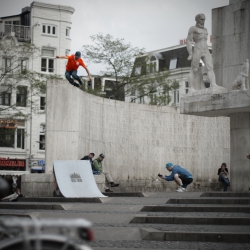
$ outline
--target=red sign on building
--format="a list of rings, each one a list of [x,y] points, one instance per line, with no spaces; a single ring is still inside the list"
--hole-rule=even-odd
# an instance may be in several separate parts
[[[14,159],[4,158],[0,158],[0,170],[25,170],[26,160],[22,159]]]

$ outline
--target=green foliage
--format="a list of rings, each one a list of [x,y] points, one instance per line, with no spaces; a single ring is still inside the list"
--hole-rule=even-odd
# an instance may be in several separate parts
[[[166,93],[173,89],[177,88],[177,83],[169,83],[167,79],[171,73],[165,69],[160,72],[154,72],[155,65],[150,63],[148,65],[149,58],[144,49],[141,49],[134,47],[129,43],[125,43],[124,39],[113,38],[110,34],[105,35],[98,34],[90,37],[94,45],[84,45],[82,53],[85,60],[94,63],[101,63],[106,66],[105,74],[106,74],[115,79],[115,83],[113,87],[113,94],[116,100],[124,100],[124,96],[133,96],[134,100],[146,96],[150,97],[156,96],[150,104],[159,105],[165,105],[169,103],[171,99],[170,95]],[[98,95],[100,95],[99,89],[87,90],[89,92]],[[136,72],[138,68],[140,72]],[[104,75],[104,72],[100,73]]]

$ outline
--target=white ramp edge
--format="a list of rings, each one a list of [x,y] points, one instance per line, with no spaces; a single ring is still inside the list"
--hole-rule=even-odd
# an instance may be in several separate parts
[[[53,160],[55,179],[56,177],[57,184],[63,196],[67,198],[94,198],[107,197],[102,194],[98,188],[93,175],[91,166],[89,161],[83,160]]]

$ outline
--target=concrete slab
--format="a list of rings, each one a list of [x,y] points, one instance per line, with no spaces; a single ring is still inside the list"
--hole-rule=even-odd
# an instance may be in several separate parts
[[[196,242],[194,241],[213,242],[217,242],[238,243],[249,243],[250,241],[250,233],[235,233],[213,232],[215,233],[209,232],[210,233],[202,232],[183,232],[179,231],[173,232],[163,232],[155,229],[151,229],[150,228],[146,229],[141,229],[141,235],[143,240],[158,241],[189,241]]]
[[[242,193],[236,192],[238,193],[234,192],[204,192],[206,193],[202,193],[200,197],[250,197],[250,192],[240,192]]]
[[[64,208],[59,204],[32,204],[18,203],[8,202],[10,203],[5,203],[1,202],[0,207],[0,209],[19,209],[36,210],[64,210]]]
[[[242,197],[243,198],[211,198],[207,197],[209,198],[191,199],[193,198],[188,199],[182,198],[184,199],[170,199],[165,203],[170,204],[250,204],[250,199]]]
[[[111,227],[107,229],[103,227],[94,227],[93,230],[94,234],[96,239],[101,240],[141,240],[141,237],[140,232],[138,228],[118,227]]]
[[[69,202],[73,202],[90,203],[102,203],[101,199],[99,198],[75,198],[57,197],[25,197],[17,199],[19,200],[17,201],[21,202],[56,202],[60,203]]]

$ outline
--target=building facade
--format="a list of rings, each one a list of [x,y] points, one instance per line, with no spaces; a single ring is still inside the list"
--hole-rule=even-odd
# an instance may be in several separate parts
[[[143,67],[147,68],[146,72],[148,72],[150,78],[150,74],[154,74],[163,71],[169,71],[170,73],[169,77],[165,80],[171,83],[175,82],[179,83],[179,88],[168,92],[171,98],[171,101],[165,105],[175,106],[179,106],[180,98],[184,95],[188,93],[189,85],[188,80],[188,76],[191,69],[191,61],[188,61],[187,59],[189,55],[188,54],[185,42],[180,42],[180,45],[170,47],[163,49],[148,52],[140,57],[135,59],[135,64],[136,66],[138,60],[143,57],[147,58],[145,62],[145,66],[134,67],[133,71],[136,74],[143,74],[144,70],[143,71]],[[135,98],[138,94],[126,96],[125,101],[130,102],[145,104],[150,104],[157,95],[164,90],[160,89],[157,92],[150,96],[145,96],[141,98]],[[209,83],[206,78],[206,74],[203,62],[200,60],[200,69],[202,73],[205,86],[209,87]],[[211,45],[209,47],[210,54],[212,52]]]
[[[38,94],[27,98],[27,103],[22,103],[22,106],[18,106],[19,100],[23,101],[31,92],[28,84],[22,82],[18,82],[16,88],[9,91],[8,93],[4,92],[5,85],[0,81],[0,91],[2,94],[0,100],[0,109],[1,107],[0,117],[0,175],[19,175],[30,172],[31,166],[37,166],[44,167],[45,163],[45,135],[46,119],[45,114],[46,98],[45,94]],[[72,24],[71,17],[74,12],[73,8],[68,6],[56,5],[33,1],[29,7],[24,7],[21,14],[10,16],[0,18],[0,37],[1,43],[8,43],[11,39],[17,46],[23,44],[33,44],[40,49],[39,55],[35,57],[31,56],[19,65],[30,71],[40,73],[44,75],[58,75],[63,76],[65,72],[65,60],[55,60],[55,55],[65,55],[70,52],[71,42],[70,33]],[[9,108],[16,102],[16,111],[20,109],[26,116],[25,118],[19,117],[16,119],[11,118],[11,113]],[[0,53],[1,75],[5,74],[6,70],[9,65],[11,58],[6,58]],[[38,112],[34,112],[32,108],[28,104],[31,100],[28,98],[32,98],[32,103],[37,105]],[[19,86],[26,86],[26,91],[19,91]]]

